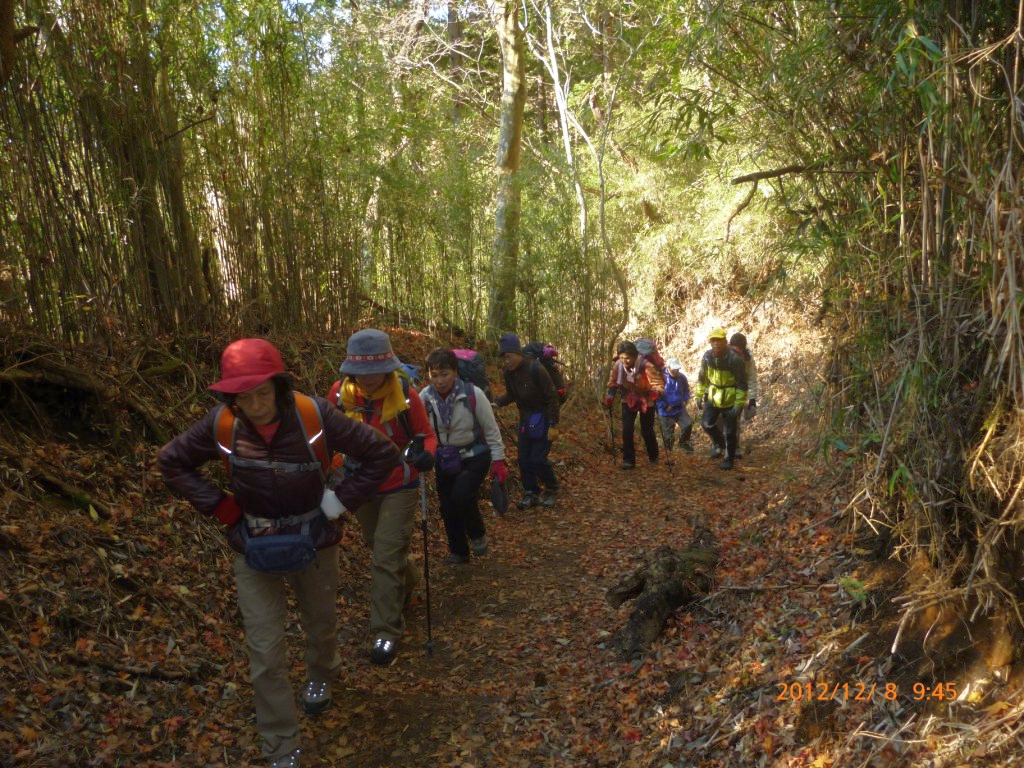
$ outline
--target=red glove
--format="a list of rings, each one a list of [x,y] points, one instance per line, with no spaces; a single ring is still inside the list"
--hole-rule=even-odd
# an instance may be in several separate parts
[[[609,408],[613,405],[614,401],[614,395],[608,393],[603,399],[604,405]]]
[[[226,495],[218,504],[213,511],[213,515],[222,523],[231,527],[241,519],[242,513],[241,509],[233,495]]]
[[[500,483],[504,483],[508,476],[508,469],[504,460],[496,460],[491,463],[491,476]]]

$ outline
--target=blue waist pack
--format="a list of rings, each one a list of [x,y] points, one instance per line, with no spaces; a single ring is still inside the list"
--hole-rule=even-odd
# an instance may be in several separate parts
[[[289,573],[301,570],[314,561],[316,550],[314,541],[309,532],[309,519],[304,519],[299,533],[281,533],[279,527],[272,528],[261,535],[254,536],[250,534],[247,519],[242,522],[242,538],[245,548],[244,555],[248,566],[257,571],[271,573]],[[321,513],[319,509],[298,518],[308,518]],[[285,518],[281,523],[300,522],[297,518]]]
[[[534,440],[541,440],[546,438],[547,432],[547,422],[545,414],[541,412],[530,413],[520,427],[520,431],[529,439]]]

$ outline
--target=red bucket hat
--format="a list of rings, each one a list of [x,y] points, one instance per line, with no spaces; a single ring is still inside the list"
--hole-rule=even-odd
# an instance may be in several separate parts
[[[253,389],[276,375],[286,374],[282,358],[278,350],[267,340],[255,338],[239,339],[231,344],[224,350],[221,359],[221,380],[207,387],[212,390],[229,394],[237,394]]]

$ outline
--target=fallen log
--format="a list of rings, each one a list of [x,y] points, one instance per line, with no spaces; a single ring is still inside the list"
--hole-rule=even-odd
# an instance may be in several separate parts
[[[633,659],[646,653],[650,645],[661,633],[669,616],[680,606],[691,603],[708,592],[712,583],[711,573],[719,561],[713,534],[706,528],[697,531],[687,548],[681,551],[666,545],[658,548],[639,569],[606,592],[606,600],[616,609],[626,601],[636,598],[632,614],[626,624],[615,632],[613,642],[625,659]]]

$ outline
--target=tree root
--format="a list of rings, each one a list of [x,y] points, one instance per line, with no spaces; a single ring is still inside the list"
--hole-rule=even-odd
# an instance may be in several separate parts
[[[165,444],[169,439],[167,431],[158,418],[147,406],[132,394],[117,387],[106,384],[92,375],[65,364],[49,356],[42,356],[31,361],[31,368],[27,363],[24,367],[10,368],[0,373],[0,382],[7,382],[18,385],[35,382],[45,382],[54,385],[78,389],[94,395],[103,403],[122,403],[141,417],[155,440]]]
[[[686,549],[680,552],[668,546],[659,547],[647,561],[632,574],[607,591],[606,600],[614,607],[618,607],[628,600],[636,598],[633,612],[627,623],[615,633],[614,642],[624,659],[631,659],[646,654],[650,644],[660,635],[669,616],[679,606],[690,603],[708,592],[711,586],[711,573],[719,560],[712,533],[706,529],[700,529]]]

